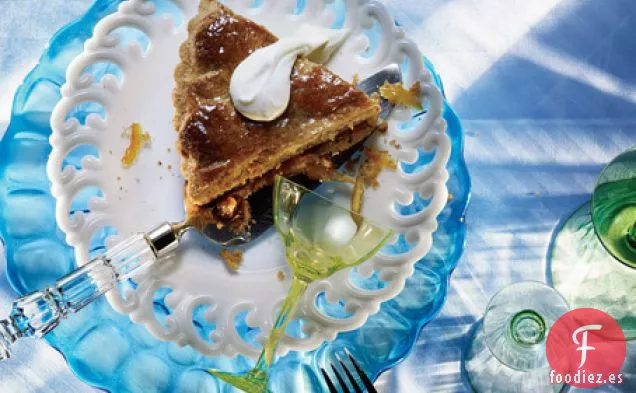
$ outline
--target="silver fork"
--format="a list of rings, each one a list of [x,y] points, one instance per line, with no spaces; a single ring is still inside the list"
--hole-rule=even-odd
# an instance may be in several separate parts
[[[339,364],[355,393],[362,393],[366,391],[368,393],[377,393],[377,392],[368,376],[364,372],[359,364],[348,350],[344,350],[355,371],[359,378],[359,380],[354,376],[350,368],[347,367],[339,355],[337,353],[336,357]],[[341,389],[341,393],[351,393],[351,392],[342,374],[338,369],[338,366],[331,362],[330,367]],[[340,393],[333,381],[325,369],[321,367],[321,372],[329,389],[330,393]]]

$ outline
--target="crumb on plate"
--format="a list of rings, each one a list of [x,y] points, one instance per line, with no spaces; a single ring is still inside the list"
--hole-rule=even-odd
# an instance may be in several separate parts
[[[236,272],[240,266],[243,260],[243,252],[239,250],[222,249],[219,254],[222,259],[224,260],[228,267],[231,271]]]
[[[283,281],[284,280],[286,276],[284,272],[285,271],[279,270],[277,273],[277,278],[279,281]]]
[[[367,148],[364,150],[365,154],[365,158],[360,167],[359,174],[365,186],[369,186],[376,189],[379,185],[377,178],[382,171],[385,170],[395,171],[397,169],[397,165],[395,161],[387,151],[375,149],[376,148]]]

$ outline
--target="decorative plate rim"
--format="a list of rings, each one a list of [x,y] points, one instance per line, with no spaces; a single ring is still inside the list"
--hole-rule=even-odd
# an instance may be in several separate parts
[[[393,204],[374,204],[374,210],[385,210],[382,223],[402,232],[413,245],[411,249],[391,254],[379,253],[358,268],[364,278],[376,273],[386,284],[382,287],[371,290],[354,284],[349,268],[310,286],[298,309],[297,315],[304,320],[303,337],[286,335],[278,352],[283,355],[289,350],[313,350],[326,341],[332,341],[339,332],[354,330],[362,326],[368,317],[379,310],[381,303],[394,297],[401,292],[415,265],[430,249],[438,215],[446,204],[448,193],[446,185],[448,174],[445,167],[450,156],[451,142],[446,133],[446,124],[442,116],[442,95],[433,80],[432,74],[424,67],[419,49],[394,22],[385,6],[374,0],[345,0],[346,17],[344,26],[352,30],[350,41],[360,41],[366,28],[378,23],[381,32],[379,45],[368,60],[351,51],[351,56],[359,61],[356,66],[372,65],[378,68],[390,63],[400,63],[408,59],[409,67],[404,76],[405,81],[421,83],[422,99],[428,102],[428,107],[420,122],[406,133],[400,132],[399,114],[391,117],[387,134],[402,147],[393,149],[377,135],[375,143],[392,154],[400,164],[388,184],[366,192],[383,195],[375,201],[393,200]],[[88,156],[83,158],[79,168],[69,165],[63,167],[64,158],[79,145],[92,144],[103,156],[106,152],[95,137],[109,128],[109,110],[115,105],[120,89],[115,77],[105,76],[99,84],[90,75],[82,74],[86,67],[97,62],[111,61],[121,67],[125,79],[135,62],[142,63],[145,57],[135,41],[122,48],[112,32],[118,28],[132,26],[139,28],[147,35],[150,45],[175,34],[180,29],[173,26],[170,18],[156,16],[154,5],[143,0],[127,0],[120,5],[118,11],[98,22],[82,53],[74,58],[67,69],[66,82],[61,90],[62,96],[51,116],[52,133],[50,139],[52,150],[48,160],[47,173],[52,182],[51,191],[56,200],[56,219],[69,244],[75,248],[76,259],[81,265],[88,262],[90,240],[96,232],[109,225],[109,202],[105,196],[88,201],[89,211],[69,216],[69,209],[77,193],[87,186],[102,187],[101,181],[104,176],[100,158]],[[130,315],[134,322],[142,324],[157,338],[192,346],[206,355],[258,355],[258,349],[248,343],[238,332],[234,321],[241,312],[247,311],[249,326],[261,328],[260,340],[273,323],[272,317],[280,300],[258,297],[236,286],[238,302],[213,289],[206,297],[191,294],[160,274],[150,274],[137,281],[137,288],[127,290],[126,298],[118,291],[111,291],[106,296],[115,309]],[[252,17],[263,15],[265,20],[302,20],[312,16],[327,20],[327,3],[313,2],[297,15],[287,12],[290,3],[285,0],[270,0],[257,7],[241,8],[241,1],[228,1],[233,8]],[[192,325],[196,306],[214,304],[214,311],[206,314],[207,321],[216,324],[212,342],[201,339]],[[75,118],[67,119],[70,110],[88,99],[105,107],[106,119],[88,114],[84,126]],[[152,305],[155,291],[168,286],[172,291],[165,300],[175,312],[161,322],[154,313]],[[342,318],[334,318],[316,305],[316,300],[322,293],[329,302],[343,302],[349,315]],[[395,204],[413,204],[413,192],[430,199],[428,204],[419,211],[402,214],[397,211]],[[422,170],[406,172],[403,165],[416,165],[419,149],[434,152],[432,160],[424,165]],[[195,12],[195,0],[173,0],[187,17]]]

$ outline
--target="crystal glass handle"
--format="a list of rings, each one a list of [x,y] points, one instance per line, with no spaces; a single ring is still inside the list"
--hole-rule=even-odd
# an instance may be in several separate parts
[[[28,294],[14,302],[8,317],[0,321],[0,361],[10,357],[10,346],[18,339],[24,337],[40,338],[55,328],[63,318],[78,311],[115,287],[119,282],[138,275],[151,268],[163,256],[175,249],[179,242],[179,232],[170,224],[164,223],[147,233],[132,236],[114,247],[105,254],[96,258],[62,278],[48,288]]]

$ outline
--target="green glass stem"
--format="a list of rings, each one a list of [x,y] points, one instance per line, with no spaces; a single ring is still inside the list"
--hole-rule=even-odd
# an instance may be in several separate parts
[[[297,305],[308,286],[308,283],[294,275],[291,284],[288,294],[279,312],[276,320],[260,355],[253,371],[258,370],[262,372],[267,372],[272,364],[274,359],[277,347],[290,321],[294,311]]]
[[[273,327],[254,367],[247,374],[241,375],[228,373],[217,370],[208,370],[209,373],[227,383],[239,388],[244,391],[250,393],[264,393],[268,392],[267,387],[269,376],[269,371],[274,359],[277,347],[292,317],[298,303],[308,286],[308,282],[294,275],[292,281],[290,289],[274,323]]]

